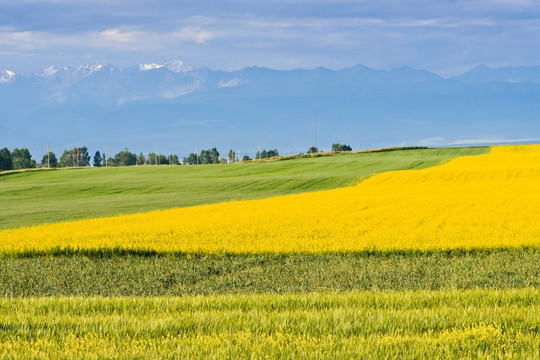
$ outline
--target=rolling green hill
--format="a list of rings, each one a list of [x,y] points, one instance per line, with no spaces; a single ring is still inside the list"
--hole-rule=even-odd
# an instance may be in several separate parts
[[[241,163],[221,165],[181,166],[148,166],[113,168],[80,168],[0,173],[0,229],[45,223],[106,216],[245,199],[252,199],[310,191],[330,189],[354,184],[365,178],[384,171],[408,169],[419,169],[436,165],[453,157],[482,154],[490,150],[487,146],[463,148],[422,149],[348,154],[310,158],[300,158],[283,161]]]

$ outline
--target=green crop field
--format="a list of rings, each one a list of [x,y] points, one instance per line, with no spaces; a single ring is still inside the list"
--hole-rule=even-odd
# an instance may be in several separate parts
[[[208,254],[136,252],[111,250],[81,251],[20,252],[0,255],[0,359],[319,359],[540,359],[540,248],[527,248],[441,251],[408,251],[302,254]],[[457,156],[478,155],[490,151],[487,147],[423,149],[348,154],[278,161],[196,166],[147,166],[116,168],[80,168],[0,173],[0,229],[244,199],[253,199],[349,186],[383,171],[428,168]]]
[[[533,289],[516,290],[366,292],[259,295],[129,298],[41,298],[0,300],[0,358],[127,359],[390,359],[531,359],[540,357],[540,339],[538,335],[540,320],[540,291]]]
[[[104,256],[99,254],[43,256],[12,258],[0,258],[0,297],[87,296],[171,296],[223,294],[288,293],[300,293],[362,290],[438,290],[483,288],[488,289],[498,289],[540,287],[540,250],[536,248],[505,250],[483,250],[463,252],[434,252],[414,253],[410,252],[377,254],[366,253],[348,254],[309,254],[265,255],[257,254],[235,255],[148,255],[144,256],[131,254]]]
[[[294,159],[282,161],[190,166],[148,166],[112,168],[80,168],[0,173],[0,229],[87,218],[99,217],[236,200],[262,198],[279,195],[329,189],[353,184],[369,176],[385,171],[405,169],[419,169],[434,165],[457,156],[482,154],[490,150],[486,147],[466,148],[427,149],[349,154],[323,157]]]

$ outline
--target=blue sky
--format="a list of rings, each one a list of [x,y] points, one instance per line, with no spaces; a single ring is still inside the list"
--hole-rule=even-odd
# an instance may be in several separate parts
[[[540,65],[540,8],[537,1],[521,0],[400,0],[360,1],[338,0],[211,1],[63,0],[0,0],[0,68],[20,72],[36,72],[50,66],[72,66],[97,61],[109,63],[121,68],[140,63],[162,62],[179,58],[195,68],[206,67],[216,70],[237,70],[247,66],[262,66],[280,69],[324,67],[335,69],[360,64],[379,69],[391,68],[405,65],[429,70],[445,76],[461,74],[479,64],[495,67],[509,65]]]

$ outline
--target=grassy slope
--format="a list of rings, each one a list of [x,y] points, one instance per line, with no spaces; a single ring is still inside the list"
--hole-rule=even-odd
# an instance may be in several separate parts
[[[540,291],[533,289],[515,290],[424,291],[408,292],[361,292],[316,294],[301,294],[157,298],[62,298],[0,299],[0,358],[108,358],[131,359],[162,358],[307,359],[437,359],[441,358],[478,359],[531,359],[540,357],[539,314]]]
[[[61,169],[52,171],[34,171],[0,174],[0,229],[44,223],[113,215],[220,202],[232,200],[262,198],[279,195],[335,188],[353,184],[363,178],[385,171],[405,169],[419,169],[435,165],[457,156],[476,155],[490,151],[487,147],[472,148],[456,148],[412,150],[355,154],[260,163],[245,163],[225,165],[140,167],[110,168]]]

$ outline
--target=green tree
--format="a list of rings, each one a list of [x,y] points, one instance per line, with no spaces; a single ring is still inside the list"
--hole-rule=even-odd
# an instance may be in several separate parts
[[[140,152],[139,156],[137,158],[137,164],[140,165],[145,165],[146,163],[146,159],[142,152]]]
[[[218,164],[220,160],[219,159],[219,155],[220,155],[216,148],[215,147],[211,149],[211,153],[212,163],[214,164]]]
[[[190,153],[188,157],[184,157],[183,160],[183,164],[188,165],[194,165],[198,164],[198,155],[194,153]]]
[[[267,152],[264,148],[263,150],[258,152],[257,155],[257,159],[264,159],[268,157]]]
[[[244,155],[242,159],[242,161],[250,161],[251,159],[248,155]]]
[[[308,149],[307,154],[313,154],[318,153],[318,149],[314,146],[312,146]]]
[[[168,159],[165,155],[161,154],[160,154],[158,158],[158,164],[163,165],[167,165],[169,164],[169,160]]]
[[[332,152],[348,151],[352,151],[352,148],[348,145],[336,143],[334,144],[332,144]]]
[[[230,162],[231,163],[235,161],[235,153],[234,149],[232,149],[229,151],[228,158],[228,162]]]
[[[12,170],[13,168],[11,154],[11,152],[6,147],[0,150],[0,171],[8,170]]]
[[[158,163],[158,158],[155,153],[149,153],[148,156],[148,163],[151,165],[157,165]]]
[[[263,149],[262,151],[258,151],[256,155],[256,159],[263,159],[268,158],[280,156],[277,149],[273,149],[267,150]]]
[[[103,160],[99,151],[96,151],[96,152],[93,158],[93,166],[96,167],[101,167],[102,163],[102,159]]]
[[[202,164],[208,164],[212,163],[210,151],[208,150],[206,150],[202,149],[199,158],[199,163]]]
[[[66,150],[64,150],[64,151],[60,158],[60,162],[59,166],[62,167],[70,167],[74,166],[73,156],[72,155],[72,151]]]
[[[202,150],[199,159],[199,163],[202,164],[218,164],[220,161],[219,157],[219,153],[215,147],[214,148],[205,150]]]
[[[42,167],[47,167],[54,168],[58,167],[58,161],[54,153],[52,152],[48,152],[48,154],[45,154],[42,159],[41,162]]]
[[[88,152],[88,150],[86,147],[82,147],[77,149],[77,166],[90,166],[90,163],[91,157]]]
[[[278,157],[279,155],[278,150],[276,149],[272,149],[267,151],[267,157]]]
[[[178,155],[174,154],[170,154],[168,158],[168,163],[171,165],[180,165],[180,161],[179,160]]]
[[[77,148],[74,148],[70,150],[65,150],[60,159],[60,167],[81,167],[90,165],[90,156],[86,147],[81,147]]]
[[[15,148],[12,153],[11,156],[13,169],[21,169],[33,168],[37,165],[31,158],[31,154],[27,148],[20,148],[22,149]]]
[[[118,166],[131,166],[136,164],[137,162],[137,156],[129,151],[128,149],[125,149],[119,153],[115,155],[114,161],[117,167]]]

